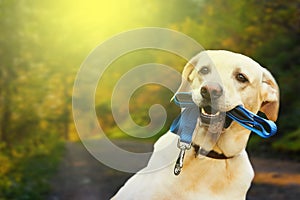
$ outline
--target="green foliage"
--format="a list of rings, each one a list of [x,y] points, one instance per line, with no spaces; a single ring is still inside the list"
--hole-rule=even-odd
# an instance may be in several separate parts
[[[277,150],[283,152],[299,152],[300,150],[300,127],[299,129],[293,132],[285,134],[281,139],[272,143],[272,147]]]
[[[57,136],[51,134],[42,139],[45,141],[32,141],[32,139],[22,142],[22,144],[14,144],[15,148],[8,150],[4,146],[1,148],[0,159],[1,163],[0,178],[0,199],[18,199],[22,200],[29,199],[43,199],[48,194],[50,187],[50,179],[57,168],[63,152],[64,146],[62,141],[58,142],[57,140]]]

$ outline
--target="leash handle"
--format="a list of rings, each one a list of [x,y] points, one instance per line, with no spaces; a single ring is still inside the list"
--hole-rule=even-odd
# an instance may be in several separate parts
[[[237,107],[230,111],[226,113],[226,115],[244,127],[252,131],[258,135],[263,138],[268,138],[274,135],[277,131],[277,127],[275,123],[273,121],[265,119],[249,111],[243,107],[241,106],[237,106]]]

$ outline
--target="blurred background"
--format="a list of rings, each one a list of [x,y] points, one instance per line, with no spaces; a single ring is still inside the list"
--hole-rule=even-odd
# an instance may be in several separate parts
[[[82,62],[97,45],[116,34],[132,29],[146,27],[159,27],[168,28],[182,32],[198,41],[206,49],[224,49],[248,55],[270,70],[278,82],[281,90],[281,99],[280,116],[278,120],[278,134],[270,139],[264,140],[253,135],[250,139],[248,150],[260,156],[269,155],[292,160],[299,161],[300,143],[300,87],[299,83],[300,71],[300,37],[300,0],[250,0],[246,1],[230,0],[225,1],[219,0],[153,0],[149,1],[137,0],[112,1],[94,0],[65,0],[61,1],[45,0],[0,0],[0,173],[0,199],[39,199],[49,191],[49,180],[57,169],[65,150],[66,141],[79,141],[72,117],[72,92],[74,80]],[[110,106],[110,98],[115,84],[122,75],[138,64],[153,62],[165,64],[181,72],[186,61],[169,53],[146,50],[141,52],[135,52],[122,57],[112,63],[100,80],[95,99],[97,112],[101,126],[109,137],[116,139],[133,139],[120,131],[113,119]],[[132,117],[138,125],[145,125],[149,123],[148,111],[151,105],[158,103],[164,106],[168,114],[168,119],[163,129],[152,138],[142,139],[152,142],[168,129],[172,120],[180,111],[169,101],[173,94],[168,89],[153,84],[139,88],[133,95],[129,104]]]

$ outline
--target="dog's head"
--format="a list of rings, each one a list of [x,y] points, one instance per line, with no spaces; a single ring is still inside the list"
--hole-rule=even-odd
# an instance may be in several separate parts
[[[202,122],[206,123],[208,119],[215,119],[225,116],[221,114],[227,112],[239,105],[243,105],[247,109],[255,113],[259,111],[263,112],[271,121],[276,121],[279,107],[279,91],[277,83],[269,71],[262,67],[256,62],[247,56],[222,50],[216,51],[203,51],[189,61],[183,71],[183,81],[178,91],[187,91],[192,92],[193,101],[200,107],[200,118]],[[249,136],[249,131],[241,127],[237,123],[233,122],[224,129],[215,147],[219,151],[229,156],[236,154],[245,147]],[[196,143],[203,142],[203,135],[196,138]],[[197,127],[203,130],[206,127]]]

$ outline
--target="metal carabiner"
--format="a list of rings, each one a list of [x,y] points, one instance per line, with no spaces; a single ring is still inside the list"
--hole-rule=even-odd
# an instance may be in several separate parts
[[[183,167],[183,162],[185,154],[185,151],[191,148],[191,145],[186,143],[180,142],[180,138],[177,145],[180,150],[180,152],[175,165],[174,169],[174,173],[177,177],[180,174],[181,170]]]

